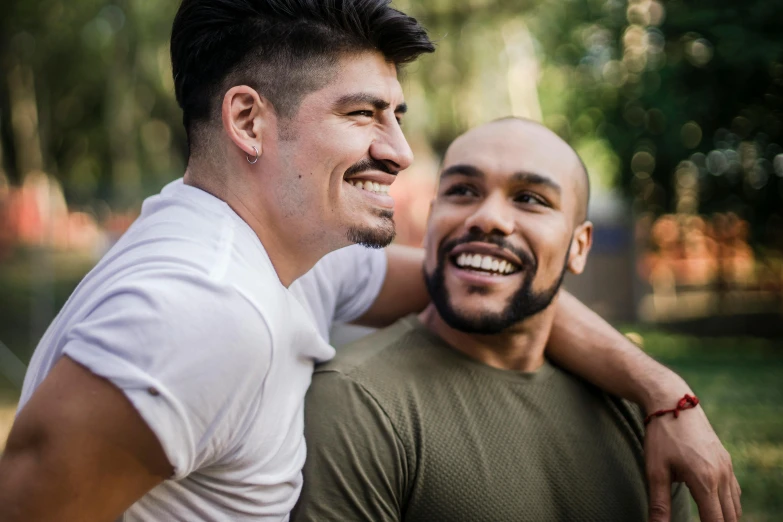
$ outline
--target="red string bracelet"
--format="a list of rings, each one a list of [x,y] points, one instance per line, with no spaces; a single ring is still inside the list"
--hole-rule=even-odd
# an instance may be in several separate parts
[[[679,400],[676,407],[672,409],[659,410],[647,416],[644,421],[645,426],[648,425],[651,420],[656,417],[660,417],[669,413],[672,413],[675,418],[679,418],[679,412],[688,409],[695,408],[700,402],[696,396],[686,394],[683,398]]]

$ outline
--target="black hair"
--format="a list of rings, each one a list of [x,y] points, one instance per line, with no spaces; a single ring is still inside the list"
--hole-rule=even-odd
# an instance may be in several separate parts
[[[183,111],[183,122],[191,145],[195,125],[210,119],[216,109],[221,90],[227,88],[227,82],[250,85],[271,102],[278,116],[286,118],[295,114],[303,96],[326,84],[330,76],[330,65],[335,64],[341,55],[365,51],[378,51],[391,63],[400,66],[413,61],[421,54],[433,52],[435,48],[423,27],[413,18],[391,7],[388,0],[183,0],[174,19],[171,40],[171,56],[176,98]]]

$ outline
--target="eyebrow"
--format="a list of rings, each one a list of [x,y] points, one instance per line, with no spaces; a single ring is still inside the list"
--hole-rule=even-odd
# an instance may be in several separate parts
[[[548,177],[539,174],[526,172],[516,172],[511,177],[511,181],[531,185],[539,185],[548,187],[561,195],[562,189],[560,185]],[[478,168],[474,166],[466,164],[457,164],[444,169],[439,178],[443,179],[450,176],[460,175],[472,178],[482,179],[486,177],[484,172]]]
[[[562,190],[561,186],[550,178],[539,174],[526,172],[518,172],[512,175],[512,181],[517,182],[534,185],[539,185],[546,186],[560,194]]]
[[[442,179],[451,176],[460,175],[473,178],[484,178],[485,176],[484,172],[474,166],[466,164],[458,164],[449,167],[443,170],[440,177]]]
[[[375,110],[382,111],[387,109],[391,106],[389,102],[369,93],[354,93],[343,96],[337,100],[336,105],[339,106],[343,106],[365,104],[371,105]],[[407,104],[403,102],[395,107],[394,113],[406,113],[408,109]]]

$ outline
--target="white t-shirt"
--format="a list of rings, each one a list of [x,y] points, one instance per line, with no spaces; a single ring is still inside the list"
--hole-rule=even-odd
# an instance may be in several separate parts
[[[33,356],[23,387],[20,410],[63,353],[121,389],[157,436],[176,474],[146,494],[124,514],[123,521],[232,521],[287,520],[301,489],[301,469],[306,455],[303,434],[303,402],[315,362],[331,359],[335,351],[325,340],[332,320],[350,321],[363,313],[377,297],[386,269],[384,252],[355,246],[332,253],[288,289],[282,285],[260,241],[249,226],[221,200],[176,180],[144,203],[139,219],[83,280],[45,333]]]

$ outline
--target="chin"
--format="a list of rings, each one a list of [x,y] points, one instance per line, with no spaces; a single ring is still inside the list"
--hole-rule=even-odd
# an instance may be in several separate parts
[[[389,217],[377,225],[373,226],[367,225],[350,227],[348,231],[348,240],[353,244],[359,244],[369,248],[384,248],[393,242],[396,233],[394,223]]]
[[[494,316],[503,314],[504,310],[502,306],[498,308],[494,307],[478,307],[475,305],[481,303],[474,303],[473,306],[464,306],[459,302],[452,302],[451,307],[454,311],[454,315],[457,316],[466,321],[472,322],[488,316]]]

